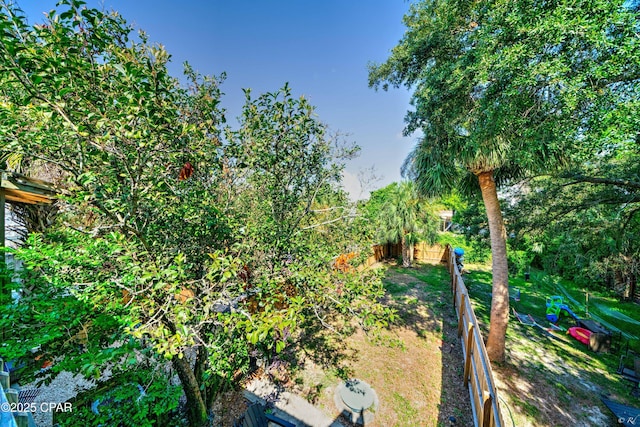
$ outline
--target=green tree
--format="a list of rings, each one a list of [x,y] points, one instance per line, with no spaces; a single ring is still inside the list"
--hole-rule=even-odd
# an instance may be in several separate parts
[[[639,274],[640,250],[635,239],[640,225],[638,214],[640,210],[639,155],[637,144],[629,143],[608,150],[595,156],[588,162],[554,176],[542,176],[526,181],[527,192],[507,212],[518,236],[532,242],[532,254],[537,266],[551,273],[568,277],[586,287],[605,286],[629,297],[635,290]]]
[[[409,181],[404,181],[400,183],[393,183],[386,187],[373,193],[370,201],[377,212],[374,220],[377,228],[378,241],[384,243],[401,243],[402,251],[403,267],[411,267],[413,259],[413,245],[421,240],[433,243],[436,239],[438,220],[431,205],[419,196],[413,183]]]
[[[383,291],[379,279],[374,272],[336,271],[330,261],[346,248],[345,215],[320,208],[319,203],[342,198],[337,188],[341,165],[334,141],[305,100],[292,98],[288,89],[246,101],[239,132],[226,129],[219,85],[224,77],[201,77],[185,66],[186,87],[166,72],[170,57],[162,47],[149,44],[144,34],[134,35],[121,15],[86,8],[80,0],[61,1],[60,12],[52,11],[43,25],[30,26],[13,3],[0,2],[0,132],[3,136],[0,152],[37,158],[62,170],[60,211],[54,224],[42,233],[32,234],[17,254],[25,263],[24,285],[14,284],[22,299],[4,309],[0,327],[14,331],[1,350],[4,359],[28,358],[35,347],[43,358],[56,361],[52,373],[67,370],[98,378],[109,367],[117,379],[128,370],[145,371],[149,383],[171,370],[179,376],[190,426],[205,425],[213,398],[247,372],[251,356],[271,360],[290,346],[297,346],[311,327],[332,328],[336,316],[356,316],[366,328],[381,324],[386,313],[376,301]],[[173,390],[154,389],[158,412],[175,410],[178,398]],[[132,425],[152,425],[161,421],[122,418]],[[353,155],[353,147],[342,154]]]
[[[68,2],[60,14],[51,12],[45,25],[29,27],[17,8],[3,2],[0,23],[2,30],[1,66],[3,70],[2,86],[3,150],[33,156],[64,170],[67,208],[58,225],[69,228],[64,231],[56,230],[42,238],[33,239],[20,255],[33,273],[29,277],[33,293],[22,301],[41,307],[46,294],[59,303],[48,309],[51,315],[46,323],[18,310],[10,323],[59,325],[61,320],[69,321],[65,335],[55,331],[30,338],[49,358],[61,354],[67,357],[57,364],[58,369],[82,370],[91,376],[132,349],[124,345],[114,352],[107,347],[132,335],[150,338],[149,348],[159,355],[170,358],[187,398],[191,424],[200,425],[207,415],[207,404],[215,394],[214,382],[203,383],[210,359],[208,351],[199,351],[193,366],[184,356],[188,346],[211,341],[205,338],[213,331],[207,313],[191,314],[212,304],[200,297],[210,290],[212,281],[222,285],[227,280],[211,270],[210,257],[227,237],[226,225],[208,194],[212,193],[222,113],[217,106],[220,96],[216,79],[200,79],[188,70],[193,89],[183,89],[165,70],[169,55],[160,47],[149,45],[142,33],[138,41],[129,41],[131,30],[120,16],[84,8],[82,2]],[[89,325],[91,334],[109,338],[90,341],[90,351],[79,355],[60,339],[74,336]],[[179,180],[180,169],[189,162],[197,171],[193,180]],[[231,265],[219,264],[219,271],[234,270],[233,260]],[[187,286],[187,295],[199,296],[189,300],[179,297]],[[11,350],[25,353],[25,341]],[[74,303],[67,302],[71,291]]]
[[[603,136],[613,145],[637,132],[633,110],[638,104],[637,91],[640,61],[637,39],[637,3],[624,1],[542,2],[523,0],[513,2],[485,1],[474,2],[434,0],[414,3],[404,19],[407,31],[386,62],[370,67],[370,86],[383,87],[404,85],[413,90],[412,104],[416,109],[407,114],[406,134],[421,129],[420,141],[405,163],[405,173],[416,180],[421,191],[428,194],[446,192],[455,187],[480,189],[487,213],[491,240],[493,271],[493,294],[487,350],[491,361],[505,360],[505,336],[509,315],[508,276],[505,231],[497,190],[498,185],[530,173],[552,169],[566,161],[566,153],[585,143],[601,146]]]
[[[292,96],[290,87],[286,84],[280,91],[263,94],[252,100],[251,90],[245,90],[246,102],[242,112],[240,129],[229,133],[225,153],[230,172],[233,172],[235,182],[241,183],[245,190],[237,202],[245,204],[238,210],[252,213],[253,217],[248,219],[247,231],[252,233],[246,237],[255,239],[254,245],[275,263],[280,263],[285,256],[290,256],[311,231],[317,225],[327,220],[345,218],[347,200],[335,200],[340,209],[328,209],[336,206],[323,206],[330,217],[322,220],[317,215],[322,212],[317,204],[338,192],[341,173],[345,161],[355,157],[359,150],[357,146],[344,142],[337,136],[330,133],[328,127],[316,119],[314,109],[304,97],[296,99]]]

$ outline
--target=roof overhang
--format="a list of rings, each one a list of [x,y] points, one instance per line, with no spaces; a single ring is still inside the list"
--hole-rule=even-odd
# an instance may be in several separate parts
[[[52,203],[56,193],[53,184],[43,181],[25,176],[14,172],[1,171],[0,191],[5,195],[5,201],[32,204]]]
[[[441,210],[439,213],[439,217],[443,219],[447,219],[451,220],[454,214],[454,211],[452,210]]]

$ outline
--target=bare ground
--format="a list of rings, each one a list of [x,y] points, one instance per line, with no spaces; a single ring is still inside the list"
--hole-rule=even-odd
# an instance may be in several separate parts
[[[337,343],[342,347],[343,365],[335,370],[314,362],[311,356],[300,360],[297,373],[288,380],[287,388],[304,397],[344,424],[349,425],[340,415],[334,404],[334,392],[342,377],[361,379],[371,385],[378,395],[380,405],[375,412],[373,426],[388,427],[447,426],[453,422],[457,425],[466,426],[473,425],[468,392],[462,382],[462,352],[457,338],[456,319],[450,305],[450,297],[441,284],[431,285],[408,275],[389,270],[385,279],[396,292],[388,293],[385,303],[396,308],[402,320],[399,324],[377,334],[357,333]]]
[[[447,426],[452,425],[473,426],[468,390],[464,387],[462,379],[462,354],[457,336],[456,321],[446,283],[428,284],[410,275],[388,269],[385,280],[395,292],[388,292],[385,303],[396,308],[402,320],[399,324],[377,334],[366,334],[360,331],[345,339],[334,342],[341,350],[340,365],[333,368],[322,362],[322,358],[309,354],[300,358],[292,374],[272,375],[288,390],[302,396],[345,425],[350,425],[339,413],[334,404],[334,392],[342,378],[356,378],[366,381],[377,393],[380,404],[376,411],[372,427],[396,427]],[[217,408],[224,426],[235,417],[240,415],[246,406],[240,394],[229,394],[221,399]]]
[[[511,336],[507,361],[503,364],[494,364],[493,369],[495,379],[502,398],[501,407],[504,421],[509,426],[514,424],[520,427],[571,427],[575,426],[596,427],[615,425],[615,421],[600,401],[600,396],[604,395],[617,400],[624,399],[628,397],[612,394],[605,384],[607,379],[613,382],[617,380],[596,357],[577,350],[574,343],[567,338],[555,334],[554,338],[529,331],[525,331],[519,336]],[[564,350],[559,353],[549,346],[559,346]],[[514,329],[521,325],[513,325]]]
[[[402,322],[378,334],[357,333],[345,339],[332,342],[340,349],[341,362],[335,367],[313,354],[303,355],[288,373],[275,376],[286,389],[305,398],[346,425],[334,405],[334,392],[342,378],[358,378],[370,384],[377,393],[380,403],[372,426],[385,427],[456,426],[473,426],[469,394],[462,381],[462,352],[457,333],[457,324],[447,283],[449,275],[433,275],[431,266],[420,266],[407,275],[393,268],[386,271],[385,282],[388,290],[385,303],[397,309]],[[569,338],[559,335],[552,337],[535,332],[512,320],[507,341],[507,362],[493,366],[505,426],[532,427],[570,426],[595,427],[615,425],[615,419],[599,400],[601,394],[637,407],[639,402],[627,394],[628,387],[612,389],[606,385],[619,380],[597,357],[582,350]],[[240,394],[229,394],[222,406],[230,414],[240,415],[246,406]]]

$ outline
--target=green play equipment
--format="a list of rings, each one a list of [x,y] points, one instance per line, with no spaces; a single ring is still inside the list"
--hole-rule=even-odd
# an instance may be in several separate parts
[[[549,296],[546,301],[546,308],[547,306],[546,317],[550,322],[555,323],[559,320],[561,312],[564,310],[565,312],[578,321],[577,315],[564,303],[562,296]]]

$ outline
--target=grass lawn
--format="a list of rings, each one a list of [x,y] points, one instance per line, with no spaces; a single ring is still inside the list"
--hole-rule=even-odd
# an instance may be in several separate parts
[[[286,368],[280,382],[286,389],[304,397],[338,420],[340,416],[334,405],[335,390],[342,379],[357,378],[366,381],[376,391],[380,403],[372,426],[389,427],[448,426],[452,425],[469,426],[473,425],[468,391],[462,383],[463,362],[460,342],[457,336],[457,319],[453,308],[449,274],[444,266],[419,265],[408,270],[394,265],[384,265],[385,304],[397,309],[401,322],[377,334],[357,333],[349,337],[337,338],[331,334],[319,334],[316,350],[308,350],[297,359],[295,366]],[[505,426],[594,426],[615,425],[616,419],[600,401],[600,395],[632,406],[640,406],[639,399],[630,395],[632,385],[615,374],[619,359],[619,354],[595,353],[563,332],[551,332],[519,323],[512,315],[507,335],[507,359],[505,363],[493,365]],[[520,302],[512,301],[512,306],[522,313],[530,314],[542,325],[547,325],[545,300],[548,296],[559,294],[559,289],[552,279],[535,272],[527,283],[521,278],[510,278],[512,294],[520,288]],[[600,315],[630,335],[640,336],[640,314],[637,305],[619,304],[609,296],[592,294],[590,298],[590,313],[597,303]],[[464,276],[479,321],[486,337],[491,293],[491,275],[487,267],[466,265],[471,271]],[[585,301],[585,294],[568,282],[562,282],[562,288],[576,301]],[[585,307],[581,308],[569,301],[570,308],[579,316],[586,316]],[[562,318],[559,324],[565,327],[573,326],[573,318]],[[339,361],[324,359],[327,354],[337,355]]]
[[[601,395],[631,406],[640,407],[640,399],[631,395],[632,384],[615,374],[621,354],[595,353],[562,331],[550,332],[518,322],[512,315],[507,336],[507,361],[502,364],[494,364],[494,372],[505,403],[503,410],[505,422],[510,426],[512,418],[516,426],[590,426],[615,425],[616,420],[600,400]],[[533,272],[529,282],[521,278],[510,278],[511,295],[516,296],[516,289],[520,289],[520,301],[511,300],[511,306],[520,313],[531,314],[538,323],[546,327],[550,325],[546,318],[546,297],[553,295],[562,295],[572,311],[581,318],[587,317],[587,292],[577,288],[569,281],[559,282],[541,272]],[[640,336],[640,306],[632,303],[619,303],[615,298],[589,291],[588,314],[623,332],[622,344],[629,342],[633,349],[638,347],[638,341],[634,337]],[[464,276],[477,316],[486,331],[488,326],[491,289],[491,273],[485,266],[467,266],[470,272]],[[573,318],[565,315],[557,324],[567,329],[575,324]]]
[[[385,303],[397,309],[401,319],[400,323],[378,334],[368,336],[361,332],[335,343],[342,347],[342,364],[340,369],[329,369],[314,360],[313,354],[306,358],[290,380],[289,387],[337,418],[338,414],[333,401],[335,389],[342,378],[358,378],[369,383],[379,396],[380,406],[375,414],[374,426],[389,427],[450,426],[453,419],[457,425],[466,426],[473,425],[468,392],[462,385],[462,352],[457,338],[456,319],[452,306],[448,273],[445,268],[428,266],[406,269],[392,266],[387,268],[384,280],[386,291]]]

